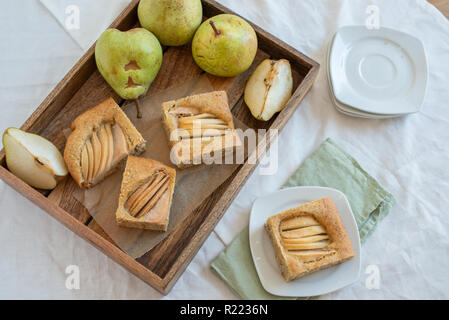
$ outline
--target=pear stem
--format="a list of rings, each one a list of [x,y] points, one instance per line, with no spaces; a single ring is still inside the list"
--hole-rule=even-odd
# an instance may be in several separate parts
[[[216,35],[217,36],[221,35],[221,33],[216,27],[213,21],[212,20],[209,22],[214,31]]]
[[[141,114],[140,104],[138,100],[139,99],[135,99],[134,101],[136,106],[137,112],[137,118],[140,119],[142,118],[142,112]]]

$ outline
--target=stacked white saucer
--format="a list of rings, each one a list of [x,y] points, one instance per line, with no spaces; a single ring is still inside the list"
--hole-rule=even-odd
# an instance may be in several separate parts
[[[350,116],[374,119],[383,119],[396,117],[419,112],[424,102],[428,79],[428,67],[427,60],[422,42],[415,37],[402,32],[387,28],[374,29],[370,30],[364,26],[346,26],[339,29],[330,42],[327,55],[327,72],[331,99],[339,112]]]

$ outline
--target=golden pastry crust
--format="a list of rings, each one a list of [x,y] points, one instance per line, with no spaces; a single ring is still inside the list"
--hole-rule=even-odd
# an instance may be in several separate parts
[[[348,236],[332,198],[323,199],[304,204],[298,207],[290,209],[276,215],[269,217],[264,225],[273,245],[275,252],[275,257],[280,267],[282,275],[286,281],[291,281],[306,275],[341,263],[354,257],[354,252]],[[326,231],[330,242],[324,249],[330,253],[321,255],[306,259],[295,256],[290,253],[284,247],[280,229],[281,222],[293,218],[302,216],[313,217]]]
[[[232,114],[229,107],[227,95],[225,91],[216,91],[187,97],[177,100],[169,101],[162,104],[162,119],[171,149],[176,146],[180,149],[184,146],[189,145],[195,139],[206,139],[197,137],[186,139],[172,134],[179,128],[180,115],[184,109],[188,115],[193,111],[192,115],[207,114],[212,115],[216,120],[221,121],[222,125],[226,127],[226,133],[220,136],[207,137],[207,152],[203,152],[203,150],[194,151],[189,155],[179,155],[178,152],[173,152],[175,163],[179,168],[183,168],[202,163],[201,160],[204,154],[220,150],[224,153],[230,152],[236,147],[241,145],[241,140],[235,130]],[[183,163],[185,160],[190,160],[188,164]]]
[[[174,117],[168,117],[171,109],[175,108],[192,107],[198,109],[199,113],[208,113],[213,114],[227,123],[231,129],[234,129],[233,117],[229,107],[228,98],[225,91],[217,91],[213,92],[190,96],[177,100],[170,101],[163,103],[162,107],[163,111],[163,116],[167,116],[167,125],[170,130],[173,130],[177,128],[177,124]]]
[[[86,142],[99,127],[105,123],[109,123],[118,125],[122,131],[126,141],[129,154],[139,154],[144,151],[146,142],[125,114],[111,97],[98,105],[92,108],[80,115],[72,122],[71,127],[72,131],[67,140],[64,152],[64,159],[67,165],[69,171],[72,177],[81,187],[90,188],[101,181],[120,167],[124,160],[124,158],[98,180],[93,183],[85,181],[82,173],[81,162],[81,154]]]
[[[118,208],[116,212],[116,220],[119,226],[160,231],[166,231],[168,226],[170,209],[175,184],[176,174],[176,170],[165,165],[157,161],[151,159],[141,158],[133,156],[129,156],[127,162],[121,186]],[[153,175],[160,172],[164,173],[168,178],[169,182],[167,194],[169,196],[168,203],[168,207],[164,209],[166,213],[157,219],[150,219],[146,216],[139,218],[134,217],[125,209],[125,204],[129,197]]]

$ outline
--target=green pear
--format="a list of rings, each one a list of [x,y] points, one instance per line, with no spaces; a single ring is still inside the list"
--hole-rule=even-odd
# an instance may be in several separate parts
[[[257,52],[258,43],[256,34],[253,28],[244,20],[237,16],[229,14],[221,14],[206,20],[198,29],[194,37],[192,44],[192,50],[193,56],[197,64],[205,71],[213,75],[225,77],[229,77],[236,76],[247,70],[253,62]]]
[[[138,7],[138,16],[141,26],[155,34],[162,44],[168,46],[180,46],[189,43],[201,23],[203,14],[201,0],[141,0]]]
[[[125,32],[114,29],[108,29],[101,35],[96,44],[95,51],[95,57],[97,66],[101,74],[118,95],[124,99],[133,100],[146,93],[149,87],[157,75],[161,67],[163,56],[161,45],[155,36],[147,30],[142,28],[135,28]]]
[[[8,128],[3,135],[3,144],[5,151],[6,163],[10,171],[15,175],[30,185],[37,188],[49,190],[55,188],[58,182],[69,173],[60,152],[51,142],[40,136],[26,132],[16,128]]]

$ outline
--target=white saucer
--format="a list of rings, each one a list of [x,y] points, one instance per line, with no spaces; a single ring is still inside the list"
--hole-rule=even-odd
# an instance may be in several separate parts
[[[420,40],[410,35],[392,29],[384,28],[377,30],[369,30],[363,26],[348,26],[342,28],[335,34],[329,56],[329,63],[330,79],[335,97],[340,104],[373,114],[392,115],[408,114],[418,112],[421,108],[424,100],[428,78],[428,66],[423,44]]]
[[[347,198],[343,193],[335,189],[320,187],[295,187],[281,190],[270,195],[259,198],[253,204],[250,218],[249,233],[251,252],[258,275],[265,290],[275,295],[287,297],[304,297],[322,295],[342,288],[358,280],[361,268],[360,239],[357,225]],[[311,201],[318,200],[327,197],[332,197],[339,212],[343,224],[347,232],[355,254],[353,258],[341,264],[325,269],[290,282],[286,282],[283,278],[275,258],[274,250],[268,235],[264,228],[264,224],[269,217],[283,211]]]
[[[330,77],[330,51],[332,47],[335,38],[335,34],[328,46],[326,61],[327,64],[326,67],[327,76],[329,88],[329,95],[333,103],[338,111],[343,114],[354,117],[366,119],[388,119],[403,116],[403,114],[396,114],[386,115],[376,114],[365,112],[360,110],[343,104],[336,100],[333,89],[332,84]]]

